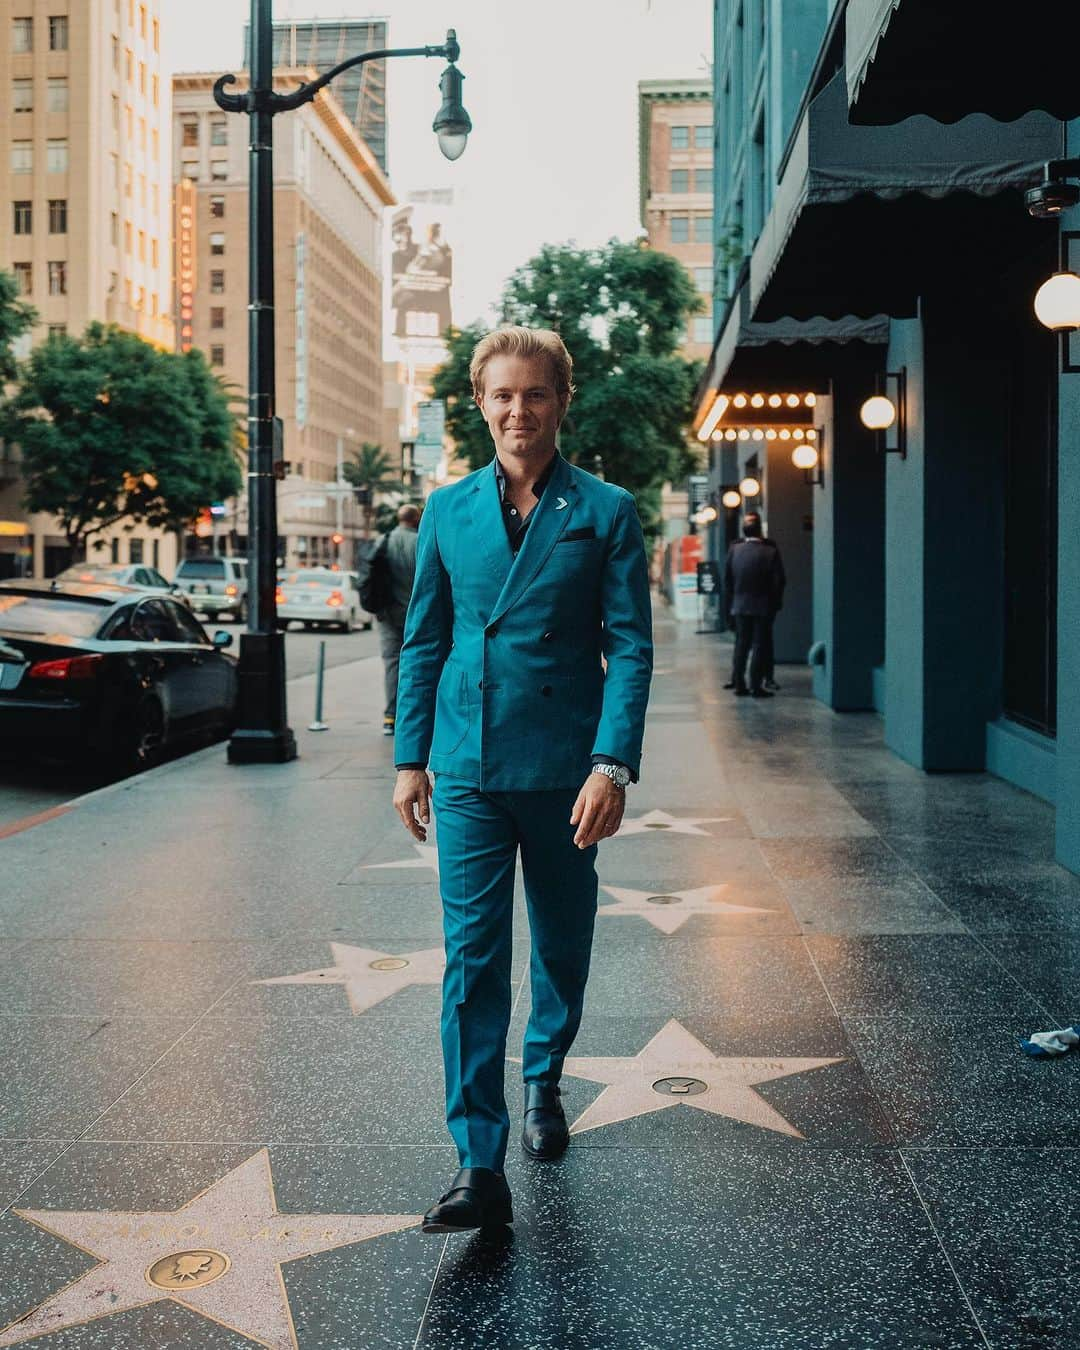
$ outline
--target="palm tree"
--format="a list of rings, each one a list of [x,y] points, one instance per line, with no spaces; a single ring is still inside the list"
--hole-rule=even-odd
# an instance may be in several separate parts
[[[342,470],[345,480],[353,486],[363,509],[364,535],[370,539],[372,522],[374,518],[378,495],[402,490],[402,484],[388,455],[378,445],[364,442],[351,460],[343,464]]]

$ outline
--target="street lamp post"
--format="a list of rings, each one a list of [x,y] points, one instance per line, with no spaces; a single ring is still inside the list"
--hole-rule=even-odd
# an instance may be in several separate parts
[[[277,536],[274,452],[276,411],[275,387],[273,233],[273,116],[309,103],[335,76],[366,61],[399,56],[445,57],[449,63],[440,80],[441,105],[433,124],[443,154],[452,161],[462,154],[472,125],[461,101],[462,76],[455,66],[460,51],[453,28],[442,45],[374,51],[352,57],[286,95],[273,91],[272,0],[251,0],[250,20],[251,61],[249,90],[237,95],[225,91],[237,78],[232,74],[222,75],[213,86],[216,103],[226,112],[249,115],[249,309],[248,426],[249,569],[248,628],[240,640],[238,722],[227,755],[231,763],[285,763],[296,756],[295,736],[287,723],[283,632],[278,632],[275,603]]]

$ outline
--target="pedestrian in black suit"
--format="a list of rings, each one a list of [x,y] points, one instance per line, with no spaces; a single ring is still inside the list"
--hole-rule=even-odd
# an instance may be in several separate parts
[[[725,591],[729,613],[734,621],[736,637],[732,677],[728,686],[738,695],[750,694],[757,698],[773,697],[763,686],[772,646],[771,633],[773,620],[782,604],[785,577],[779,550],[774,543],[763,540],[760,514],[751,511],[744,519],[744,538],[730,546],[725,565]],[[749,686],[747,682],[747,660],[749,656]]]

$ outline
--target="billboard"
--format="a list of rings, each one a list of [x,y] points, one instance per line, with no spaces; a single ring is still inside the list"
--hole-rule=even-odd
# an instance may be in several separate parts
[[[453,277],[452,227],[449,223],[452,209],[452,191],[432,190],[413,194],[405,205],[392,209],[390,234],[391,238],[390,285],[391,332],[396,340],[419,339],[438,341],[451,323],[451,296]]]

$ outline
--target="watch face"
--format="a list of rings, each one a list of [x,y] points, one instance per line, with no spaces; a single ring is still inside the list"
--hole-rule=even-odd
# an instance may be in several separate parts
[[[624,766],[616,766],[614,776],[614,780],[617,786],[624,788],[629,784],[631,775],[628,769]]]

